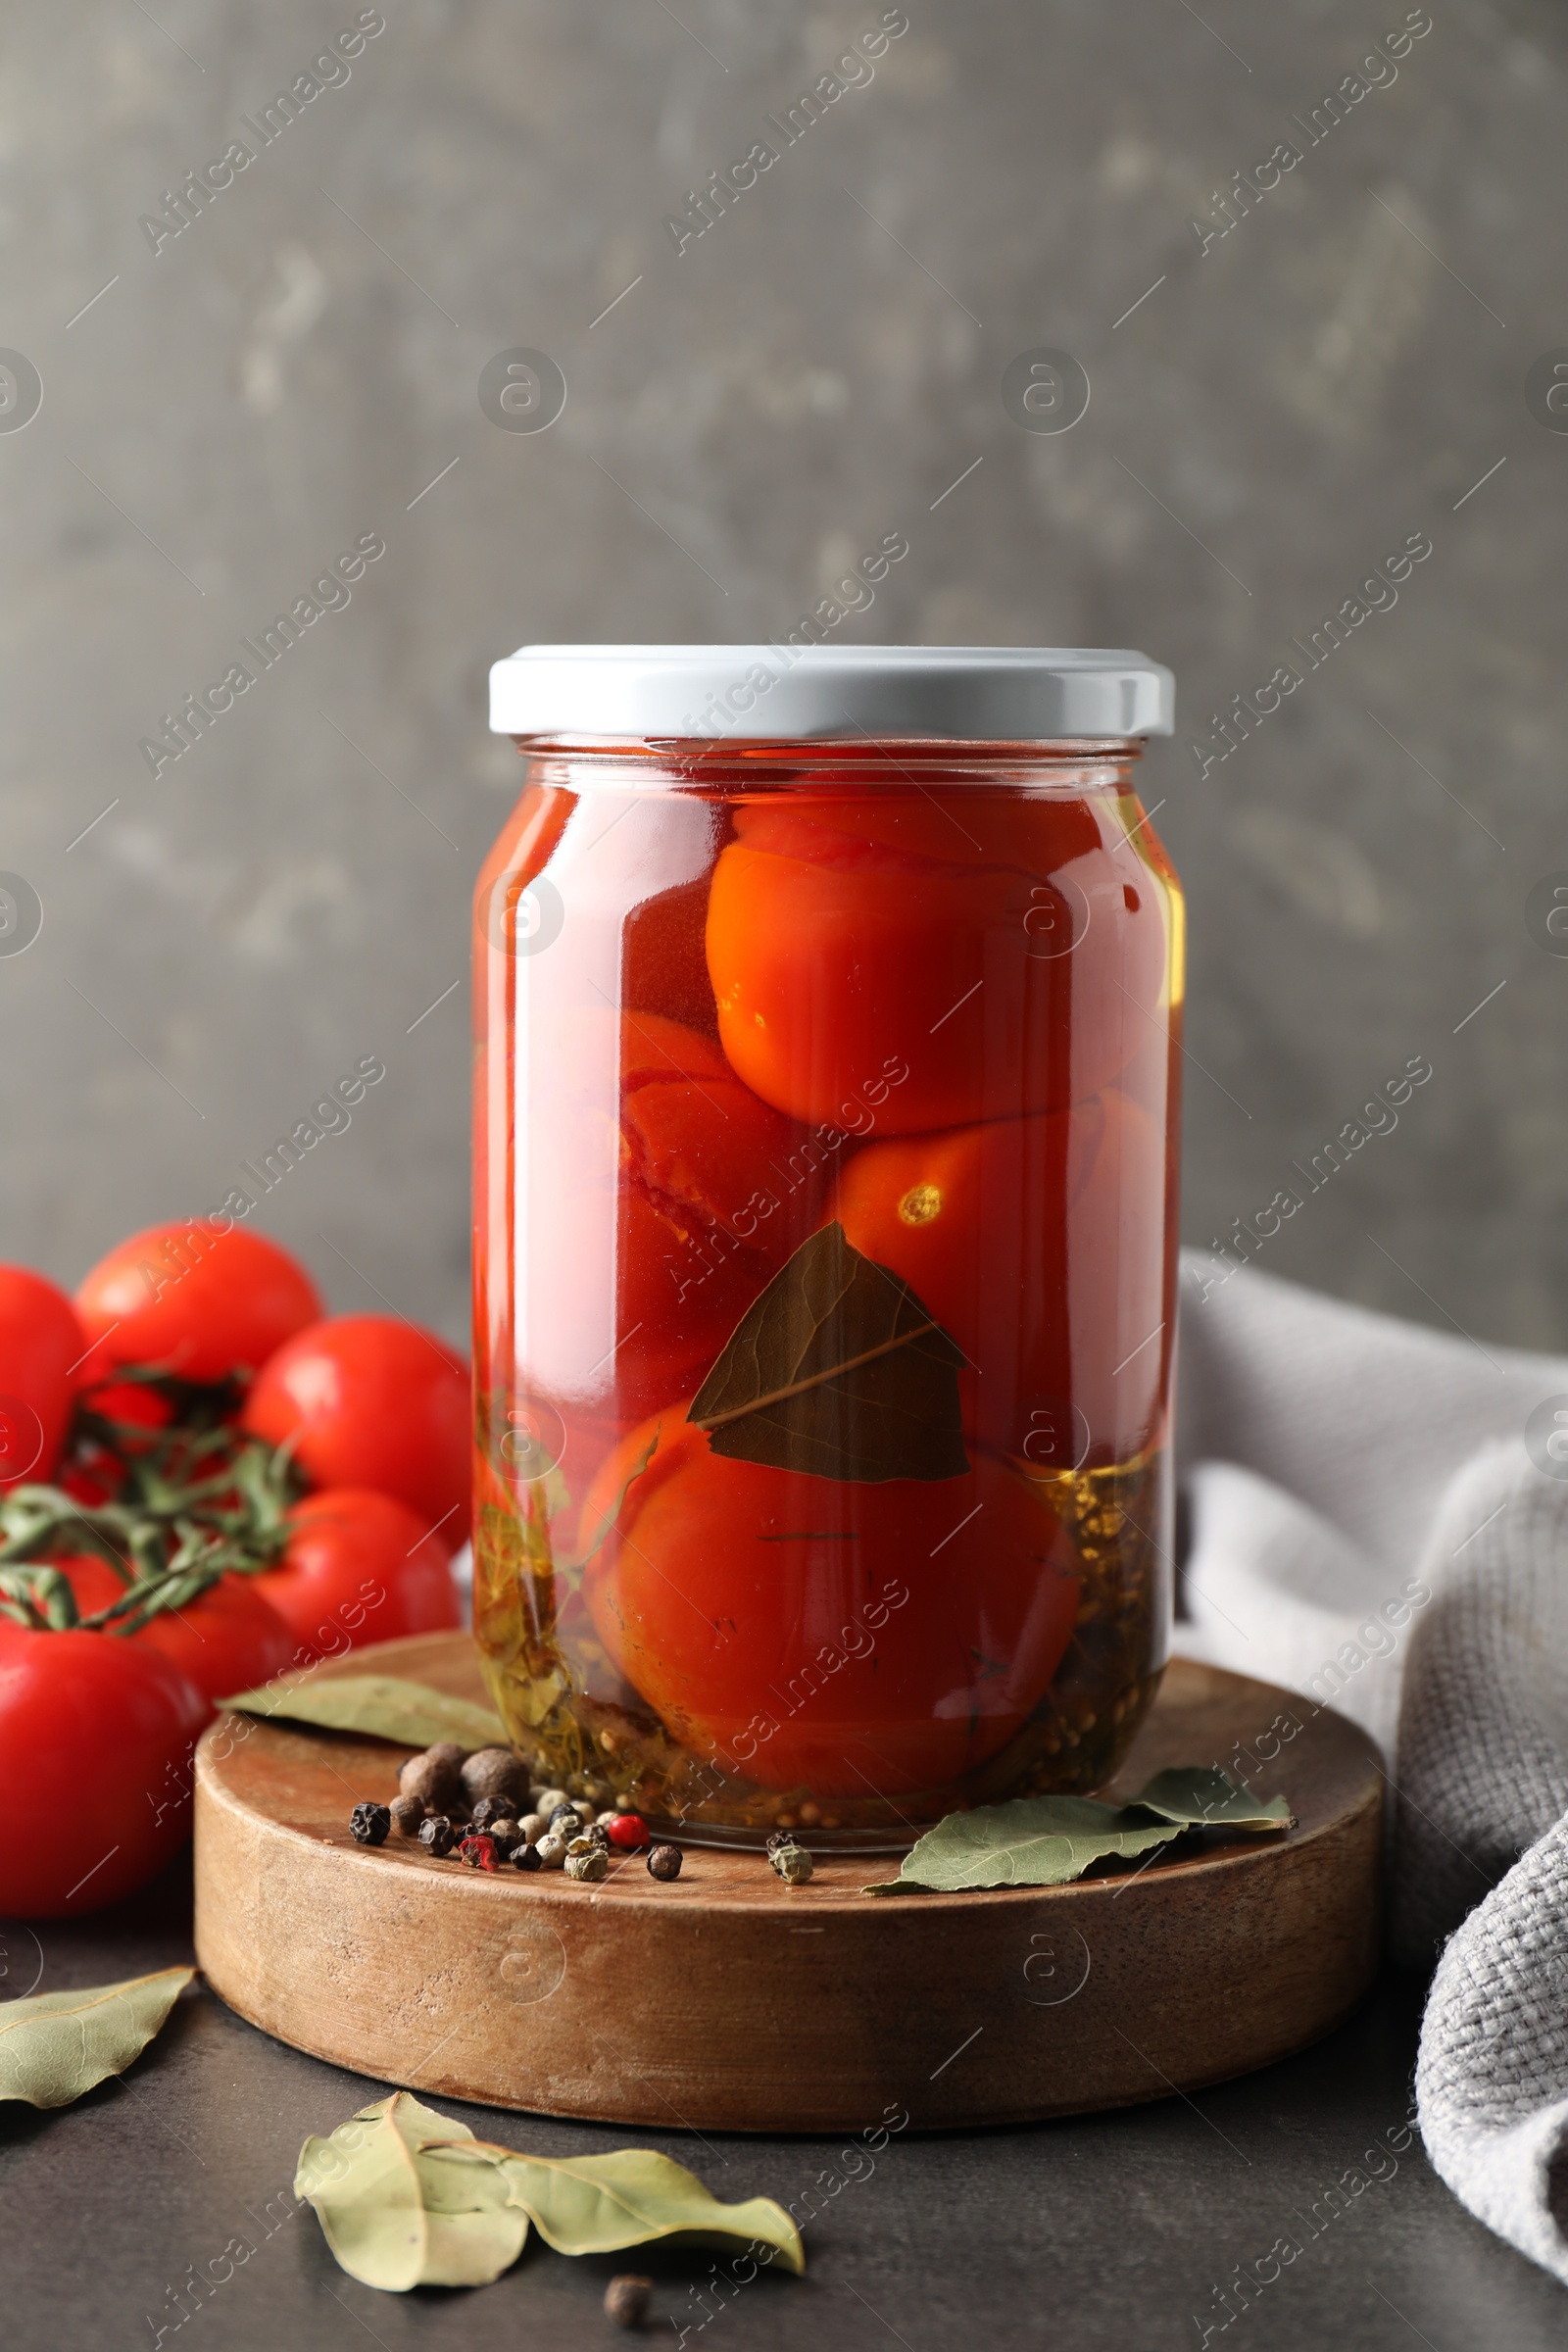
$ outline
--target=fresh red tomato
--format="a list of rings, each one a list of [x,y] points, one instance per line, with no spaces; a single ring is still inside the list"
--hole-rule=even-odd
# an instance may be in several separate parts
[[[444,1549],[416,1514],[385,1493],[342,1488],[308,1497],[289,1513],[291,1534],[281,1563],[254,1579],[257,1588],[287,1626],[297,1646],[317,1657],[412,1634],[450,1629],[461,1624],[461,1607]]]
[[[400,1500],[419,1516],[419,1532],[436,1532],[449,1554],[466,1540],[470,1518],[469,1462],[471,1400],[467,1365],[434,1334],[391,1316],[364,1314],[328,1318],[302,1331],[269,1361],[249,1395],[242,1419],[245,1429],[278,1446],[292,1441],[292,1458],[314,1489],[369,1488]]]
[[[972,1368],[960,1375],[967,1427],[985,1444],[1050,1468],[1074,1467],[1086,1444],[1097,1461],[1116,1460],[1149,1442],[1169,1337],[1165,1328],[1166,1169],[1161,1131],[1150,1114],[1112,1089],[1069,1111],[867,1145],[843,1170],[832,1209],[855,1248],[901,1276],[962,1349]]]
[[[800,1120],[864,1127],[867,1104],[881,1135],[906,1133],[1064,1106],[1099,1091],[1127,1063],[1156,1011],[1167,969],[1167,922],[1161,885],[1130,845],[1110,800],[950,792],[897,807],[872,795],[804,796],[744,809],[712,874],[706,944],[723,1048],[737,1074],[765,1101]]]
[[[515,1355],[530,1388],[569,1413],[631,1425],[694,1389],[752,1301],[809,1228],[827,1153],[740,1083],[713,1042],[661,1015],[589,1008],[556,1019],[528,1046],[530,1098],[548,1106],[548,1133],[517,1172],[527,1194],[528,1260],[517,1289]]]
[[[308,1273],[288,1252],[262,1235],[236,1225],[221,1235],[197,1222],[155,1226],[128,1238],[100,1260],[77,1289],[76,1303],[92,1349],[83,1377],[100,1383],[114,1365],[154,1365],[190,1381],[211,1381],[254,1373],[293,1334],[321,1315],[323,1305]]]
[[[126,1380],[113,1380],[99,1386],[82,1390],[81,1402],[95,1413],[118,1424],[151,1433],[167,1428],[175,1419],[176,1407],[171,1398],[150,1385]]]
[[[682,1743],[773,1789],[808,1785],[817,1795],[898,1794],[951,1785],[1004,1746],[1047,1690],[1069,1641],[1080,1594],[1073,1551],[1038,1488],[992,1455],[977,1455],[969,1474],[947,1481],[848,1484],[724,1458],[676,1411],[634,1436],[605,1469],[583,1511],[583,1527],[598,1525],[656,1431],[659,1444],[646,1470],[631,1479],[608,1536],[589,1564],[585,1587],[595,1630],[620,1671]]]
[[[71,1298],[43,1276],[21,1266],[0,1265],[0,1493],[23,1480],[47,1481],[54,1472],[66,1434],[73,1398],[73,1374],[88,1344]]]
[[[183,1673],[204,1695],[210,1716],[220,1700],[261,1684],[296,1663],[296,1641],[290,1629],[265,1596],[256,1578],[230,1572],[182,1608],[162,1611],[134,1634],[110,1636],[158,1652]],[[124,1597],[125,1584],[105,1561],[92,1554],[53,1562],[69,1576],[80,1614],[89,1616]]]
[[[10,1828],[0,1843],[0,1917],[48,1918],[94,1911],[135,1890],[172,1855],[189,1832],[189,1752],[211,1710],[193,1685],[164,1656],[135,1642],[87,1632],[30,1632],[0,1618],[0,1784],[5,1789]]]

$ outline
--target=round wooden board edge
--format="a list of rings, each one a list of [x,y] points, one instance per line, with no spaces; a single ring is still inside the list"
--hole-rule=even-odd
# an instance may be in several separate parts
[[[618,1889],[464,1872],[422,1856],[355,1847],[343,1827],[332,1837],[274,1817],[223,1784],[209,1748],[198,1770],[197,1951],[214,1988],[238,2015],[295,2047],[366,2079],[504,2110],[652,2130],[668,2129],[667,2103],[631,2085],[559,2082],[523,2052],[505,2069],[460,2043],[438,2065],[357,2019],[343,2001],[321,2003],[286,1940],[271,1979],[227,1914],[233,1886],[255,1879],[257,1852],[270,1846],[282,1873],[313,1882],[308,1901],[332,1911],[325,1874],[352,1869],[359,1932],[376,1937],[377,1887],[400,1897],[397,1913],[457,1925],[457,1948],[516,1936],[513,1922],[541,1921],[613,2007],[623,1992],[641,2002],[647,1985],[614,1981],[636,1945],[689,1982],[679,1954],[717,1936],[732,1956],[756,1952],[788,1913],[827,1936],[795,1943],[775,1991],[809,2042],[812,1969],[838,1974],[852,2013],[885,1950],[892,1984],[921,2029],[944,2030],[956,2000],[985,1999],[1000,2026],[999,2063],[961,2088],[953,2073],[925,2088],[926,2062],[869,2017],[858,2022],[878,2044],[852,2085],[859,2049],[826,2038],[804,2092],[783,2095],[776,2079],[744,2089],[701,2042],[679,2052],[680,2082],[660,2072],[673,2057],[665,2022],[650,2039],[643,2060],[698,2129],[779,2135],[847,2130],[873,2086],[898,2092],[918,2130],[968,2130],[1029,2124],[1188,2093],[1288,2058],[1333,2032],[1361,2000],[1375,1972],[1383,1782],[1374,1745],[1347,1720],[1322,1709],[1335,1755],[1327,1767],[1331,1809],[1309,1828],[1065,1886],[864,1896],[858,1883],[891,1868],[891,1856],[834,1855],[810,1886],[792,1894],[752,1852],[690,1847],[687,1876],[669,1887],[625,1875]],[[1244,1997],[1240,2019],[1221,2001],[1214,2047],[1172,2050],[1169,2020],[1139,2034],[1143,2070],[1111,2047],[1105,2025],[1127,2015],[1130,1948],[1172,1936],[1174,1978],[1190,1977],[1204,1934],[1193,1926],[1213,1888],[1215,1913],[1273,1908],[1275,1873],[1287,1909],[1297,1874],[1315,1886],[1313,1931],[1335,1946],[1305,1990],[1264,2012]],[[1051,2055],[995,1975],[998,1950],[1010,1947],[1007,1920],[1028,1907],[1088,1934],[1118,1985],[1093,2030],[1118,2066],[1108,2068],[1047,2027]],[[333,1662],[337,1674],[400,1668],[438,1685],[472,1685],[468,1638],[413,1637]],[[1253,1724],[1298,1701],[1271,1687],[1184,1660],[1189,1707],[1232,1696],[1238,1717]],[[398,1745],[279,1723],[255,1729],[368,1755],[397,1756]],[[968,1918],[979,1982],[968,1990],[944,1954],[959,1915]],[[709,1981],[703,2017],[721,2014],[726,1994]],[[494,1997],[476,1981],[469,2003]],[[1288,1754],[1275,1768],[1289,1788]]]
[[[1129,1887],[1136,1878],[1147,1891],[1180,1878],[1230,1875],[1281,1854],[1298,1854],[1373,1809],[1382,1814],[1385,1785],[1376,1744],[1359,1727],[1332,1708],[1319,1707],[1332,1737],[1360,1751],[1373,1772],[1361,1796],[1349,1810],[1305,1827],[1294,1819],[1283,1835],[1245,1834],[1200,1851],[1157,1856],[1146,1870],[1087,1876],[1056,1886],[1025,1886],[873,1894],[843,1881],[897,1876],[899,1860],[914,1844],[873,1852],[816,1851],[817,1871],[807,1893],[784,1886],[765,1871],[760,1850],[687,1843],[686,1860],[704,1873],[717,1861],[746,1872],[751,1885],[740,1902],[724,1885],[703,1886],[702,1899],[715,1906],[750,1910],[762,1898],[786,1912],[793,1903],[829,1904],[836,1915],[954,1915],[983,1904],[1023,1904]],[[210,1751],[226,1721],[389,1754],[412,1744],[288,1721],[220,1716],[198,1741],[194,1773],[205,1797],[245,1815],[253,1810],[217,1777]],[[466,1662],[473,1656],[471,1634],[412,1635],[347,1652],[317,1670],[323,1679],[392,1670],[395,1662],[438,1644]],[[356,1846],[345,1832],[331,1846],[365,1864],[401,1876],[411,1867],[426,1877],[462,1886],[469,1882],[448,1861],[435,1861],[395,1838],[379,1849]],[[651,1883],[645,1886],[624,1868],[591,1895],[657,1908],[697,1891],[685,1874],[675,1889]],[[1166,1664],[1173,1666],[1290,1704],[1298,1694],[1175,1652]],[[515,1898],[554,1905],[582,1903],[584,1890],[554,1878],[516,1876]],[[324,1842],[317,1833],[263,1814],[271,1834],[317,1852]]]

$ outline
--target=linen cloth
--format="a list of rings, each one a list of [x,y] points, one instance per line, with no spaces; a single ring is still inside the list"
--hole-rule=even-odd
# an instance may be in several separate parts
[[[1383,1748],[1391,1798],[1390,1946],[1405,1965],[1436,1965],[1417,2068],[1417,2112],[1429,2158],[1455,2194],[1491,2228],[1568,2283],[1568,1358],[1502,1348],[1477,1338],[1408,1325],[1200,1253],[1185,1253],[1181,1278],[1178,1450],[1187,1525],[1176,1649],[1284,1686],[1354,1719]]]

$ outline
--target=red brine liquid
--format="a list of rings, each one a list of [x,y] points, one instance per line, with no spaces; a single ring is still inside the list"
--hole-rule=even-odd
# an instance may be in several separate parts
[[[823,1844],[892,1845],[955,1808],[1028,1792],[1094,1789],[1113,1774],[1157,1687],[1169,1618],[1169,1427],[1182,923],[1180,889],[1135,795],[1131,745],[527,745],[528,784],[481,877],[475,902],[475,1632],[497,1706],[541,1778],[721,1843],[796,1826]]]

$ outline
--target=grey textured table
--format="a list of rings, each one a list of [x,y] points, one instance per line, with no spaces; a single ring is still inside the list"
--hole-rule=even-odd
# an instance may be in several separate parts
[[[982,2340],[1070,2352],[1195,2346],[1226,2336],[1260,2351],[1340,2343],[1364,2351],[1540,2352],[1562,2343],[1568,2306],[1558,2285],[1494,2239],[1446,2194],[1413,2140],[1400,2153],[1419,2008],[1416,1989],[1392,1979],[1343,2031],[1304,2056],[1199,2097],[1028,2130],[891,2139],[872,2176],[841,2187],[808,2234],[808,2278],[763,2276],[717,2308],[695,2298],[709,2257],[568,2261],[538,2248],[486,2290],[377,2295],[335,2268],[309,2208],[296,2210],[290,2187],[303,2136],[335,2126],[381,2087],[277,2045],[201,1990],[181,2001],[163,2036],[128,2076],[57,2114],[0,2108],[0,2333],[9,2352],[80,2352],[201,2341],[228,2352],[359,2344],[547,2348],[626,2342],[599,2308],[612,2271],[641,2266],[658,2278],[650,2338],[725,2348],[903,2344],[911,2352]],[[92,1922],[41,1928],[44,1989],[110,1980],[189,1957],[189,1883],[182,1864],[139,1900]],[[824,2174],[842,2180],[837,2140],[701,2140],[675,2132],[644,2136],[694,2167],[723,2198],[764,2193],[796,2202]],[[605,2149],[628,2134],[454,2106],[482,2134],[549,2153]],[[7,1930],[0,1998],[27,1991],[39,1955],[26,1931]],[[1269,2278],[1229,2325],[1220,2299],[1240,2265]],[[1284,2265],[1268,2257],[1281,2238],[1300,2249]],[[564,2030],[604,2031],[586,2018]]]

